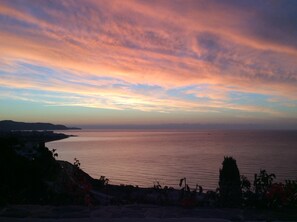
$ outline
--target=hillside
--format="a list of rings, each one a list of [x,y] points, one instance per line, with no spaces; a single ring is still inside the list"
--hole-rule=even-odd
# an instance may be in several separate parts
[[[0,121],[0,129],[1,131],[20,130],[76,130],[81,128],[71,127],[67,127],[63,125],[57,125],[49,123],[33,123],[17,122],[10,120],[2,120],[4,121]]]

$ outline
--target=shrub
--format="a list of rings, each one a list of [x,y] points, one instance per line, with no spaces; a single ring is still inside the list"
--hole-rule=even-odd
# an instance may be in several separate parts
[[[187,208],[194,207],[196,204],[196,194],[198,186],[197,184],[195,191],[194,189],[192,192],[187,182],[186,178],[181,178],[180,181],[179,186],[182,187],[181,190],[181,194],[180,198],[181,204],[182,206]],[[184,187],[183,185],[184,183]]]
[[[266,195],[267,202],[267,206],[271,208],[282,208],[286,203],[287,197],[285,192],[285,188],[284,184],[280,183],[273,183],[268,189]]]
[[[286,206],[293,208],[297,208],[297,181],[295,180],[286,180],[285,183],[284,188],[286,196]]]
[[[268,207],[269,203],[269,199],[267,195],[268,193],[268,191],[272,185],[273,181],[275,178],[275,174],[270,174],[265,170],[260,170],[260,173],[254,175],[254,183],[255,196],[254,200],[257,207]]]

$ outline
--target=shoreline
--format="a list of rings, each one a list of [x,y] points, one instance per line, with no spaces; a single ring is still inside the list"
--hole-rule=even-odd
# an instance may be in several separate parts
[[[246,192],[249,202],[242,202],[238,205],[233,205],[226,208],[226,203],[220,199],[220,193],[213,191],[204,191],[198,187],[191,189],[187,186],[186,178],[181,179],[179,190],[157,184],[153,187],[145,188],[129,185],[111,185],[106,177],[95,179],[81,169],[78,160],[73,164],[66,161],[56,160],[57,155],[54,149],[50,150],[45,147],[45,141],[68,138],[69,135],[46,132],[13,132],[14,140],[9,137],[3,140],[4,144],[3,151],[5,151],[8,158],[4,159],[10,170],[4,174],[10,181],[8,186],[3,189],[4,198],[0,210],[0,217],[5,221],[12,221],[16,218],[36,218],[37,222],[41,217],[56,220],[74,218],[81,218],[87,221],[98,216],[107,220],[117,218],[121,221],[130,218],[139,218],[143,220],[151,218],[170,220],[173,218],[182,220],[189,217],[205,219],[206,216],[215,215],[209,219],[230,220],[266,220],[288,218],[297,219],[297,212],[292,213],[292,205],[280,202],[282,208],[273,208],[269,205],[262,206],[257,204],[266,204],[265,200],[274,201],[265,198],[259,202],[253,197],[262,197],[255,193]],[[36,197],[31,197],[36,194],[36,189],[32,189],[32,179],[40,185],[40,190]],[[25,194],[21,191],[25,185],[29,190]],[[35,177],[30,177],[32,170]],[[240,205],[240,208],[233,208]],[[294,186],[293,181],[290,185]],[[291,204],[295,203],[293,199]]]

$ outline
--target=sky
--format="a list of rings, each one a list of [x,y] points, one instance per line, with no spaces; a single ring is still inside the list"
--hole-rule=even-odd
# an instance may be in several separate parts
[[[235,125],[256,124],[268,127],[297,128],[297,0],[248,0],[244,1],[223,0],[125,0],[64,0],[0,0],[0,119],[7,119],[30,122],[49,122],[74,125],[169,124],[222,124]]]

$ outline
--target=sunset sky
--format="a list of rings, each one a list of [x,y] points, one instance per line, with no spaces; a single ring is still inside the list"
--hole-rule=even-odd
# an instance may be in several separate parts
[[[255,124],[293,128],[297,128],[297,0],[244,1],[179,0],[89,0],[85,1],[77,0],[0,0],[0,120],[9,119],[19,121],[60,123],[69,125],[132,124],[194,123],[207,124]]]

